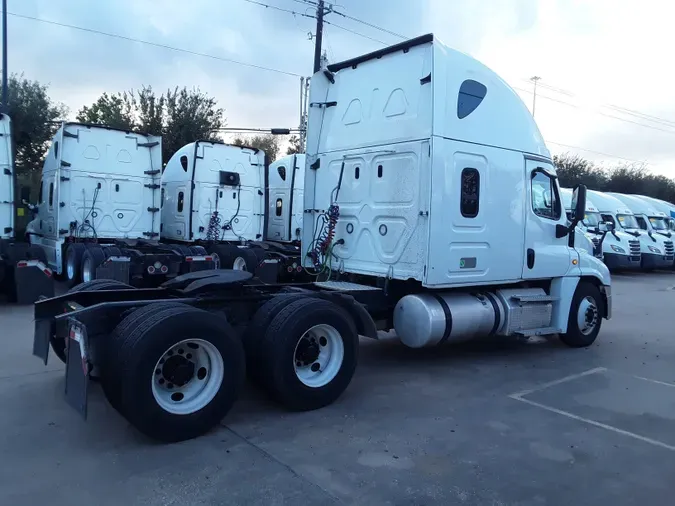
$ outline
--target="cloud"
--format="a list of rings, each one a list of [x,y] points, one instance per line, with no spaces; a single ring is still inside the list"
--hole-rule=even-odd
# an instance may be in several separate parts
[[[541,76],[535,117],[553,153],[572,149],[559,144],[585,148],[580,154],[594,160],[613,160],[609,156],[648,161],[656,171],[675,177],[674,127],[601,105],[613,104],[675,121],[675,98],[672,93],[675,70],[663,57],[675,42],[671,23],[673,8],[659,0],[548,0],[491,0],[487,2],[450,2],[446,0],[381,0],[335,4],[336,11],[411,37],[432,31],[450,46],[470,54],[489,65],[517,90],[527,105],[532,108],[532,75]],[[176,86],[197,86],[217,98],[226,111],[229,125],[241,127],[295,126],[298,120],[299,78],[81,31],[9,17],[9,71],[24,71],[27,77],[50,83],[53,97],[66,103],[73,113],[105,91],[114,92],[149,85],[158,90]],[[259,0],[265,3],[296,12],[296,16],[240,0],[165,0],[160,4],[153,0],[117,0],[113,2],[26,0],[10,4],[10,11],[210,54],[303,75],[312,74],[313,44],[306,35],[315,31],[315,21],[301,15],[312,13],[312,8],[290,0]],[[326,17],[324,47],[333,62],[383,47],[380,43],[341,29],[336,24],[391,45],[402,39],[332,12]],[[627,122],[632,121],[669,131],[665,132]]]

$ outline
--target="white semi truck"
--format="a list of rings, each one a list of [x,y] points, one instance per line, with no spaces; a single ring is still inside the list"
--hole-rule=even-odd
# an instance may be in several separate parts
[[[667,225],[668,229],[671,233],[675,232],[675,207],[672,203],[651,197],[640,195],[634,195],[653,204],[655,208],[663,214],[665,221]]]
[[[67,341],[66,400],[86,416],[88,379],[94,370],[110,403],[140,431],[161,441],[178,441],[198,436],[220,422],[234,404],[244,379],[244,370],[276,400],[293,410],[315,410],[334,402],[349,386],[358,362],[359,335],[377,339],[379,330],[393,330],[407,347],[434,347],[487,335],[526,337],[553,334],[572,347],[591,346],[600,331],[602,319],[611,316],[612,295],[609,271],[601,261],[574,248],[574,231],[585,210],[585,186],[575,189],[574,215],[568,226],[554,165],[534,120],[517,94],[497,75],[471,57],[447,47],[430,34],[331,66],[311,77],[302,238],[304,268],[331,273],[328,279],[311,283],[266,285],[242,270],[215,270],[183,275],[154,290],[119,289],[70,293],[35,303],[34,353],[46,362],[50,337]]]
[[[601,249],[603,262],[607,265],[610,270],[628,270],[641,269],[641,255],[638,248],[634,242],[632,249],[630,241],[634,241],[635,237],[617,229],[613,222],[605,221],[602,216],[599,208],[592,199],[598,198],[589,190],[584,218],[579,225],[590,237],[596,249]],[[562,189],[564,201],[567,192],[571,206],[571,189]]]
[[[302,185],[297,174],[305,173],[294,164],[287,166],[280,163],[268,166],[265,153],[258,149],[232,145],[211,141],[198,141],[184,146],[173,155],[164,169],[161,181],[162,188],[161,235],[163,241],[203,247],[215,258],[219,267],[251,272],[266,282],[274,282],[302,277],[298,231],[298,204],[290,195],[302,195]]]
[[[49,267],[72,287],[82,281],[111,278],[134,284],[155,286],[177,275],[202,268],[213,268],[213,263],[206,259],[204,249],[159,244],[160,215],[161,137],[96,125],[64,122],[55,135],[44,163],[41,186],[38,199],[38,213],[33,224],[32,243],[43,248]]]
[[[635,261],[639,255],[640,261],[640,270],[652,270],[659,267],[666,267],[667,263],[663,258],[664,245],[661,240],[649,236],[641,231],[639,224],[632,210],[620,200],[607,193],[589,190],[588,195],[598,207],[602,221],[612,223],[617,231],[622,231],[631,237],[626,244],[616,245],[630,254],[628,259]],[[631,268],[632,264],[624,266],[620,264],[614,268]],[[623,261],[624,257],[615,257],[614,261],[618,262]]]
[[[589,254],[594,256],[602,260],[603,256],[603,249],[602,244],[604,237],[602,233],[597,236],[588,232],[580,220],[575,229],[575,248],[584,250]],[[566,188],[560,188],[561,194],[562,202],[570,223],[573,217],[572,200],[573,202],[573,190]],[[589,199],[586,199],[586,212],[595,209]]]
[[[26,236],[16,237],[17,228],[16,223],[17,214],[23,214],[32,210],[22,201],[30,199],[30,187],[22,187],[18,193],[12,137],[12,126],[10,116],[0,112],[0,292],[8,301],[22,304],[33,303],[41,296],[51,296],[54,292],[52,272],[47,266],[44,252],[39,248],[32,246]]]
[[[640,230],[650,238],[652,242],[650,250],[654,252],[655,262],[653,266],[655,268],[672,267],[675,260],[675,248],[669,226],[666,220],[667,216],[664,212],[657,210],[653,204],[637,196],[609,192],[608,194],[615,197],[629,207],[634,214],[639,226]],[[656,257],[660,254],[661,258]]]
[[[268,180],[269,196],[268,211],[269,215],[267,233],[268,240],[275,241],[295,243],[299,244],[301,240],[304,212],[303,203],[303,193],[306,159],[304,154],[294,154],[282,157],[270,164]]]

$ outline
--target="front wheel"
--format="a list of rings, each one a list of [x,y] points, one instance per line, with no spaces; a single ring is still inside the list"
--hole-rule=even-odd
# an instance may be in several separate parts
[[[599,333],[601,327],[604,310],[604,302],[601,294],[598,288],[592,283],[585,281],[581,281],[577,287],[571,304],[568,322],[567,331],[565,334],[561,334],[560,339],[567,345],[571,347],[586,347],[591,345],[596,339]]]

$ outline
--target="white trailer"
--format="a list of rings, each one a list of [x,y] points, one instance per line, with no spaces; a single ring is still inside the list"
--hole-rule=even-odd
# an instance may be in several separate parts
[[[52,271],[47,267],[44,253],[40,248],[32,246],[26,237],[16,237],[16,213],[23,214],[31,210],[22,202],[18,202],[18,197],[27,201],[30,197],[30,188],[22,187],[18,196],[16,190],[17,186],[12,137],[12,126],[10,116],[0,112],[0,294],[4,295],[9,301],[23,304],[35,302],[40,296],[53,296],[53,286]],[[31,231],[29,226],[27,232]]]
[[[241,271],[212,271],[182,276],[154,291],[122,290],[78,292],[35,303],[35,354],[46,361],[50,335],[68,341],[67,400],[86,416],[88,378],[97,369],[103,389],[111,404],[142,432],[166,442],[196,437],[220,422],[232,406],[243,383],[244,369],[278,401],[294,411],[316,409],[332,403],[347,389],[357,365],[360,335],[377,339],[379,330],[393,330],[408,347],[437,346],[487,335],[524,338],[555,333],[570,347],[591,346],[600,331],[602,319],[611,316],[612,295],[609,271],[601,261],[574,248],[574,231],[585,210],[585,186],[575,189],[572,222],[568,225],[552,160],[532,116],[516,93],[499,77],[477,61],[440,43],[433,35],[426,35],[329,67],[311,78],[302,242],[305,268],[329,273],[325,282],[267,285]]]
[[[636,196],[611,192],[606,193],[616,198],[629,208],[633,213],[643,237],[646,235],[648,239],[645,239],[648,249],[651,253],[648,264],[643,261],[643,267],[650,269],[666,268],[672,267],[675,260],[675,247],[665,219],[666,217],[665,213],[656,210],[652,204]]]
[[[205,251],[176,248],[159,244],[160,213],[161,137],[100,126],[75,123],[63,123],[53,139],[44,164],[38,202],[38,209],[31,241],[45,251],[47,262],[56,275],[68,281],[71,286],[83,281],[110,278],[139,285],[156,285],[177,275],[213,265],[204,259]]]
[[[305,169],[296,158],[287,160],[295,163],[287,167],[281,163],[268,167],[265,153],[259,149],[225,144],[214,141],[198,141],[184,146],[173,155],[164,169],[161,180],[162,190],[161,236],[164,241],[190,245],[200,245],[215,258],[219,267],[251,272],[267,282],[295,279],[303,274],[300,262],[300,246],[293,223],[298,223],[297,201],[291,200],[290,195],[302,195],[302,184],[297,182]]]

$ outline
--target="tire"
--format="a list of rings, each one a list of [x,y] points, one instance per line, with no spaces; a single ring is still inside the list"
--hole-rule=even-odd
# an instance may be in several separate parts
[[[115,280],[110,280],[103,279],[99,280],[95,280],[77,285],[69,290],[68,293],[71,293],[85,291],[92,291],[107,290],[125,288],[134,288],[129,285]],[[65,348],[65,338],[57,338],[53,335],[50,339],[50,345],[55,355],[65,364],[67,360]]]
[[[227,265],[227,268],[235,270],[243,270],[251,273],[255,275],[257,268],[260,263],[258,257],[253,249],[246,247],[244,248],[237,248],[238,251],[233,255],[231,264]]]
[[[334,402],[347,388],[357,367],[359,346],[357,330],[351,318],[343,309],[331,302],[325,300],[312,298],[304,298],[295,301],[282,308],[271,321],[262,340],[260,350],[260,366],[267,370],[263,378],[264,385],[273,398],[291,410],[304,411],[318,409]],[[313,362],[310,367],[311,358],[303,365],[305,381],[301,380],[300,373],[296,373],[296,365],[300,365],[299,356],[296,352],[301,341],[308,343],[303,337],[312,329],[318,330],[318,334],[314,335],[323,347],[322,337],[331,347],[330,359],[324,364],[324,371],[316,371],[312,368],[319,362]],[[343,348],[340,355],[336,347]],[[332,362],[333,352],[337,361]],[[319,384],[319,379],[328,380]],[[331,370],[334,374],[328,375]]]
[[[227,320],[216,314],[178,303],[159,303],[143,307],[132,312],[119,324],[110,341],[112,352],[103,377],[104,384],[111,382],[118,384],[116,395],[120,407],[119,411],[140,431],[149,437],[165,442],[174,442],[186,440],[202,435],[220,422],[231,408],[242,388],[245,374],[245,360],[241,342]],[[206,381],[204,390],[197,390],[198,396],[210,389],[212,396],[204,395],[203,405],[194,404],[195,398],[188,397],[185,404],[180,399],[171,404],[160,400],[156,392],[158,377],[164,378],[166,366],[158,370],[159,360],[168,356],[166,352],[187,339],[194,344],[201,343],[195,348],[188,348],[190,344],[182,345],[187,349],[196,350],[183,354],[179,351],[166,358],[165,365],[172,359],[181,357],[185,360],[193,353],[197,356],[208,350],[211,368],[202,379],[193,373],[186,385],[199,385],[198,381]],[[181,413],[167,411],[167,404],[173,409],[185,409]],[[179,389],[177,384],[170,388]]]
[[[81,267],[82,257],[87,248],[83,243],[73,243],[68,246],[66,250],[64,266],[65,268],[65,275],[68,286],[71,288],[82,282],[81,275]]]
[[[145,319],[151,318],[155,314],[161,311],[168,309],[180,310],[184,308],[185,304],[166,302],[168,303],[157,303],[148,305],[133,309],[122,320],[116,327],[107,340],[105,348],[103,352],[104,359],[101,364],[101,382],[104,393],[110,404],[118,411],[123,414],[123,407],[121,403],[121,388],[118,378],[117,372],[120,368],[119,361],[119,354],[126,336],[130,329],[139,324]]]
[[[192,254],[189,246],[180,244],[175,244],[171,246],[174,251],[181,255],[186,256],[191,256]]]
[[[80,270],[83,282],[88,282],[96,279],[96,269],[106,260],[106,256],[102,248],[97,246],[86,248],[82,256]]]
[[[219,244],[210,246],[209,251],[214,257],[216,269],[231,269],[232,263],[234,259],[234,255],[237,254],[238,248],[235,246],[227,244]]]
[[[208,255],[208,254],[205,248],[201,246],[189,246],[189,250],[191,255],[196,256],[204,256]]]
[[[259,385],[264,384],[264,377],[268,370],[267,368],[262,366],[260,349],[266,331],[277,314],[291,303],[308,296],[304,294],[293,294],[280,294],[267,301],[257,310],[242,336],[242,340],[246,356],[246,361],[247,365],[246,369],[249,377],[253,382]]]
[[[602,323],[602,317],[605,313],[604,308],[604,301],[598,288],[592,283],[585,281],[581,281],[577,287],[571,305],[568,321],[567,332],[560,335],[561,341],[571,347],[577,348],[590,346],[596,339],[599,333]],[[579,311],[583,311],[587,321],[590,317],[592,321],[587,328],[580,328],[579,319]],[[588,311],[595,313],[591,316]],[[588,307],[584,312],[584,306]]]

